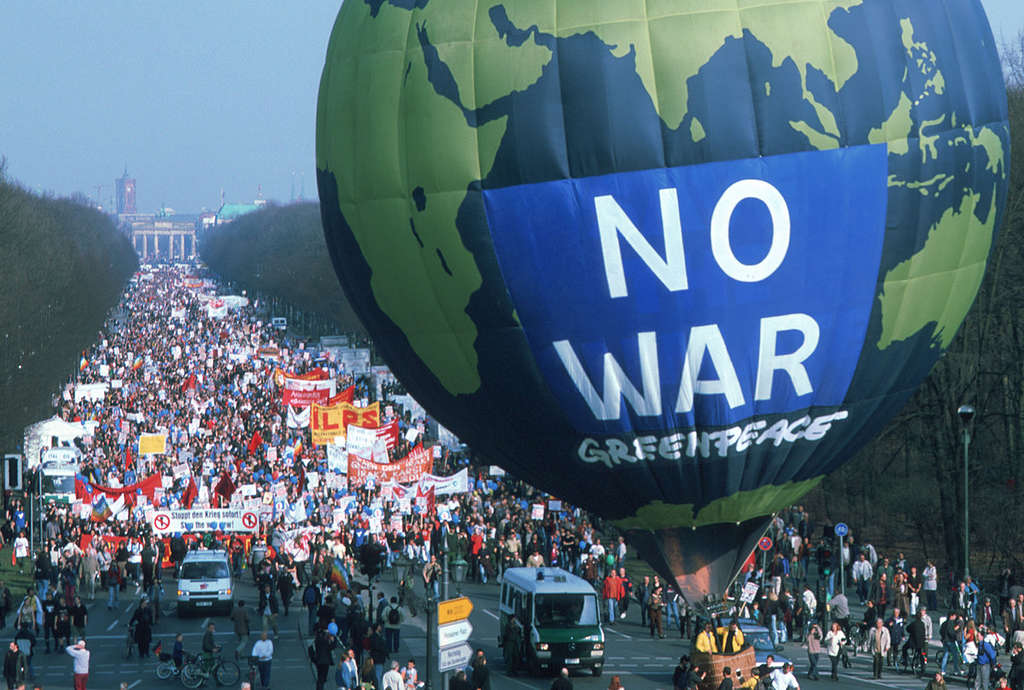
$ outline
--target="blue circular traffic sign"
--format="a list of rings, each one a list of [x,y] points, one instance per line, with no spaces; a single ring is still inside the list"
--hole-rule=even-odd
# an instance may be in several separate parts
[[[840,537],[845,537],[849,532],[849,528],[847,524],[842,522],[840,522],[835,525],[834,530],[835,534]]]

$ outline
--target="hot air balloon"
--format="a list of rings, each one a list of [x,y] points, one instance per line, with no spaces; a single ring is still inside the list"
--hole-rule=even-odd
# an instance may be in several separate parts
[[[978,0],[855,0],[797,3],[600,0],[501,1],[352,0],[343,4],[331,36],[319,93],[317,124],[318,182],[326,241],[341,283],[392,369],[427,410],[488,460],[619,525],[650,562],[691,598],[724,591],[777,510],[793,503],[864,445],[904,403],[954,337],[980,286],[1005,199],[1009,158],[1006,96],[992,34]]]

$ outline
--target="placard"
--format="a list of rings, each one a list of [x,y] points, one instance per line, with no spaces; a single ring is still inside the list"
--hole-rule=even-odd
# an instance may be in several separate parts
[[[542,520],[544,517],[544,513],[545,509],[544,504],[532,504],[531,515],[531,520]]]

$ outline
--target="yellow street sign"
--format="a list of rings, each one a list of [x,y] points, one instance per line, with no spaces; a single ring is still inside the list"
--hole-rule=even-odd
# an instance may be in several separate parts
[[[438,602],[438,612],[437,623],[441,625],[468,618],[473,609],[473,605],[470,599],[466,597],[459,597],[459,598]]]

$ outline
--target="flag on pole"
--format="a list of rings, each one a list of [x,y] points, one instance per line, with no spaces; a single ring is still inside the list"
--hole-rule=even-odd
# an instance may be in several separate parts
[[[191,509],[193,503],[198,496],[198,490],[194,481],[194,477],[190,475],[188,485],[182,496],[181,504],[186,509]]]
[[[104,495],[100,494],[93,502],[91,520],[95,522],[105,522],[113,513]]]
[[[253,434],[247,446],[248,453],[251,455],[256,453],[263,444],[264,441],[258,429]]]

